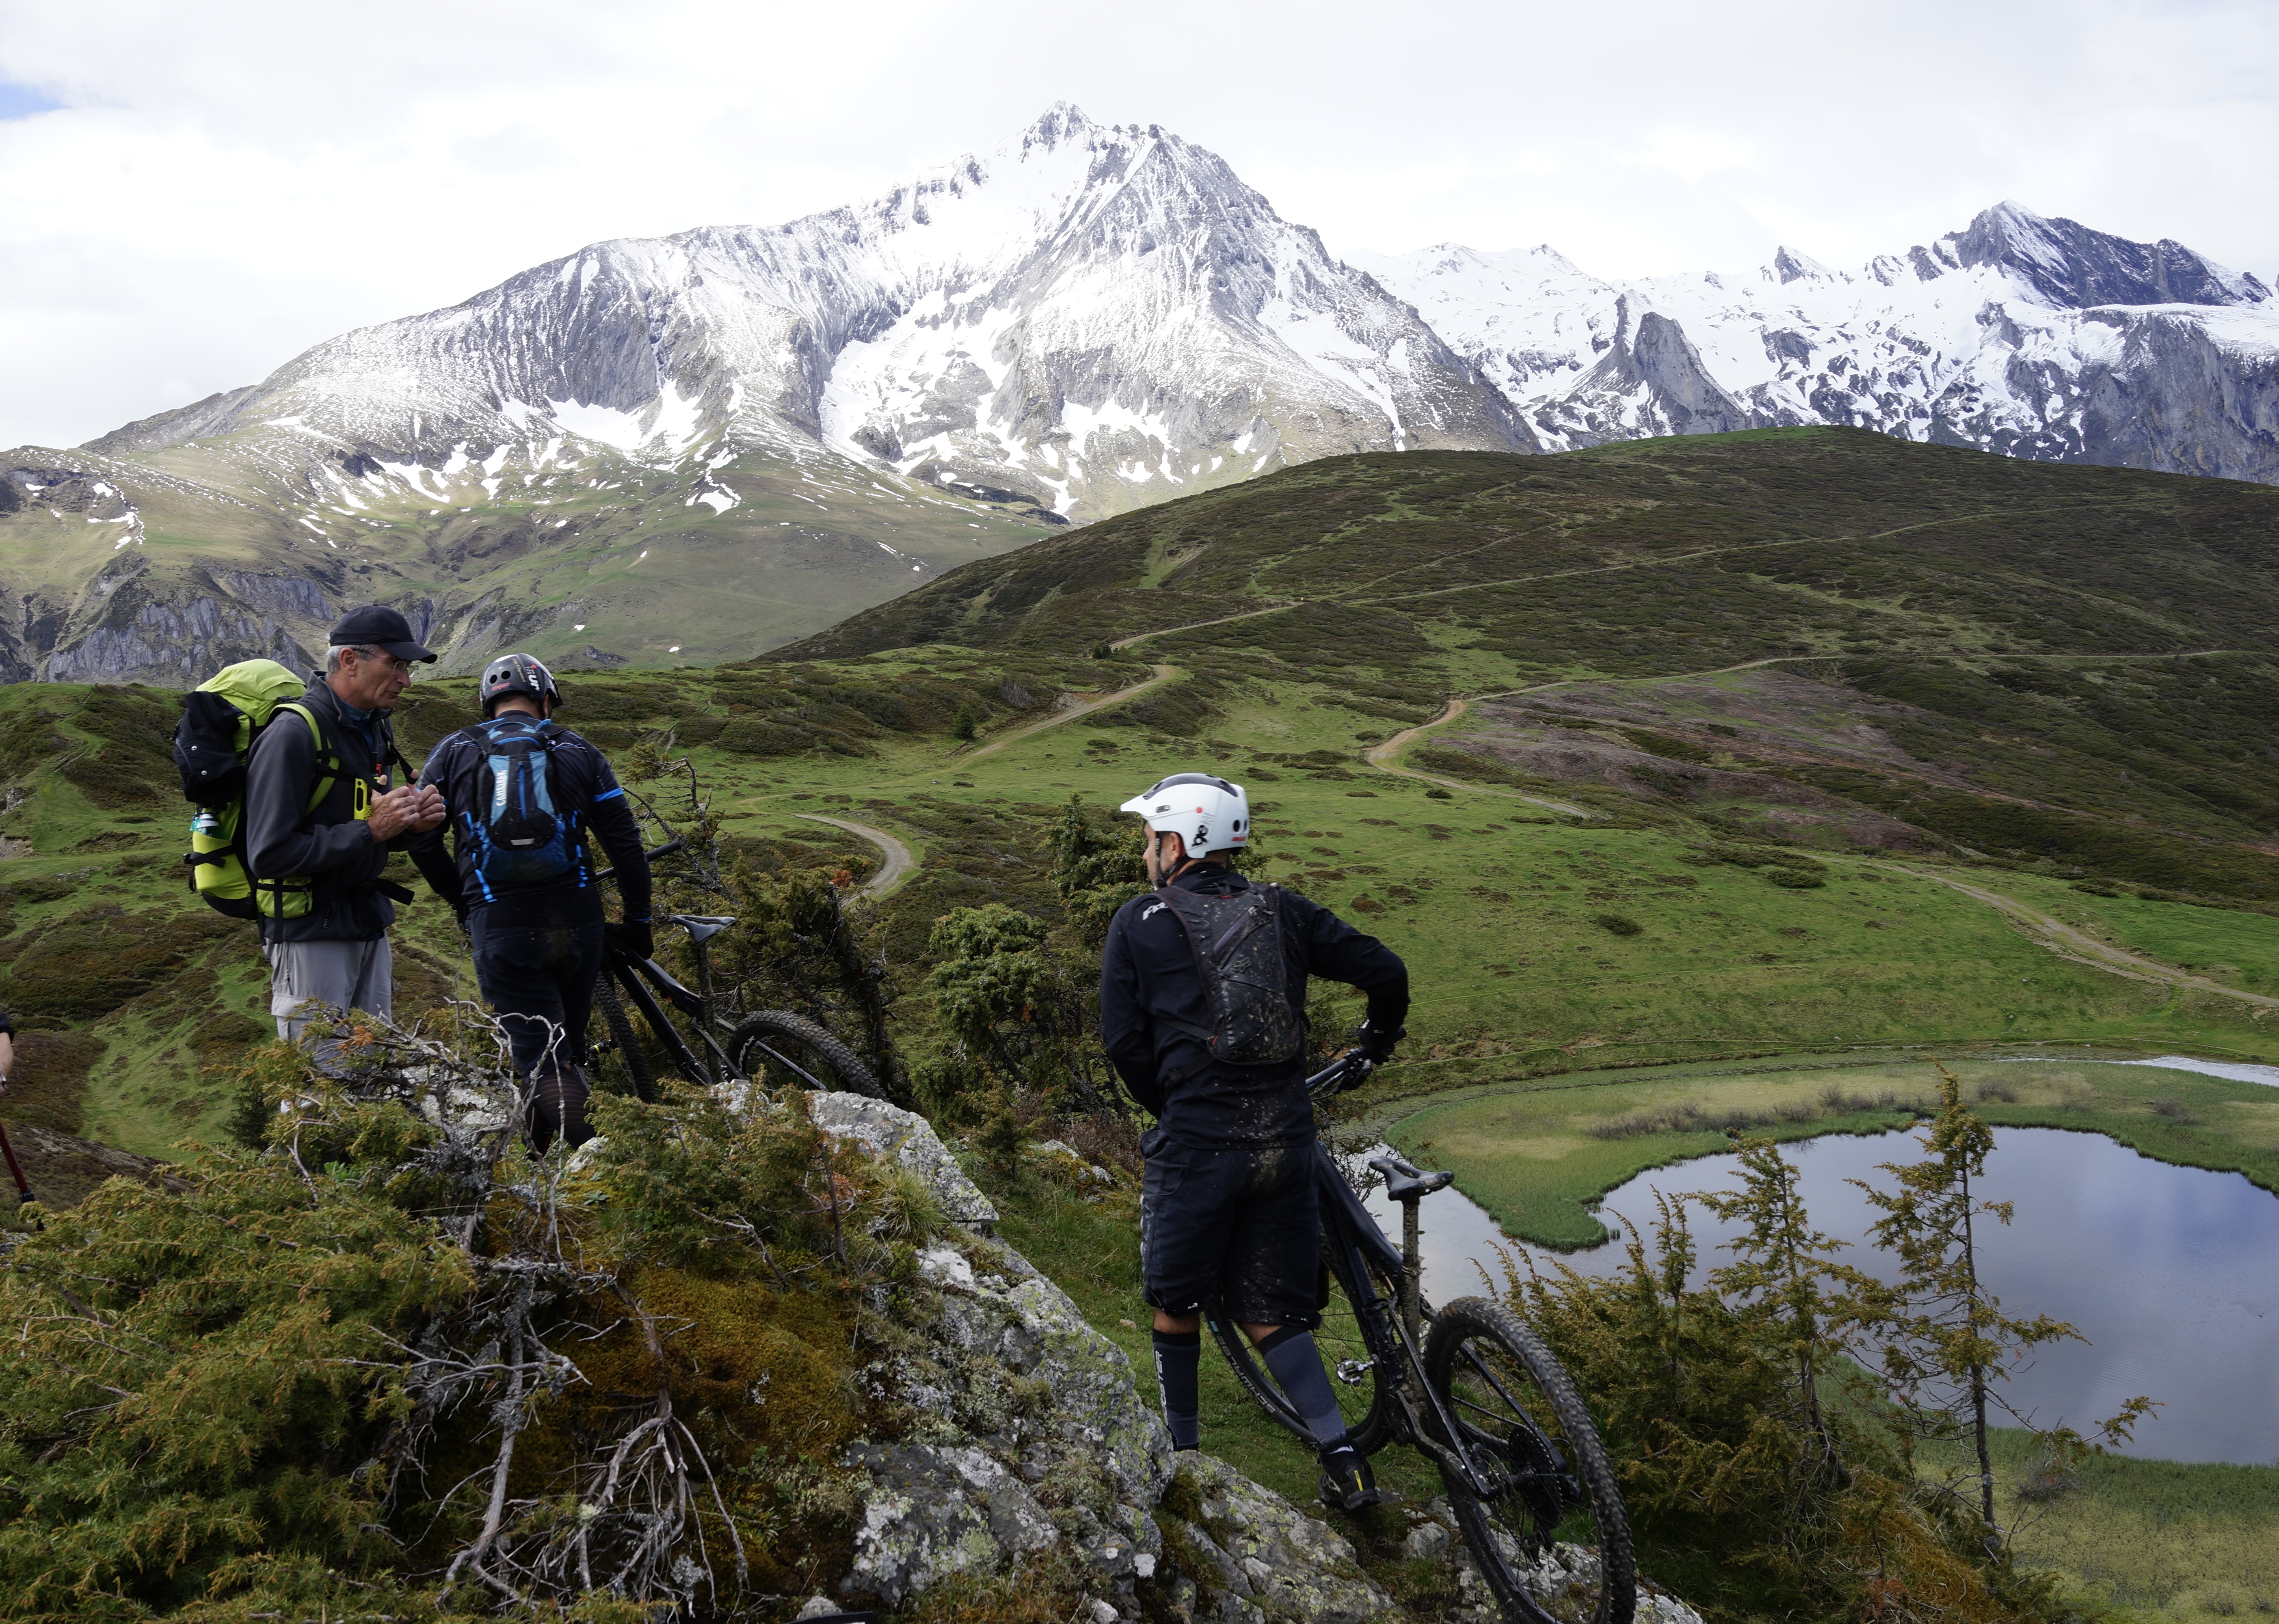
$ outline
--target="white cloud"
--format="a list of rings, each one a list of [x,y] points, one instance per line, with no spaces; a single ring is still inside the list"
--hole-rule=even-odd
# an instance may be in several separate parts
[[[2268,5],[2090,0],[1830,6],[1795,0],[1638,0],[1628,7],[1318,4],[1283,15],[1171,4],[1135,30],[1125,14],[908,0],[845,8],[661,0],[648,4],[412,0],[383,11],[230,0],[198,5],[0,0],[0,442],[68,443],[215,390],[256,381],[302,349],[349,327],[452,303],[592,240],[742,221],[770,223],[880,192],[917,168],[989,145],[1063,96],[1104,119],[1158,122],[1218,152],[1290,218],[1318,227],[1333,248],[1397,250],[1446,240],[1492,249],[1546,241],[1611,275],[1757,264],[1782,241],[1832,264],[1930,240],[2001,197],[2138,238],[2171,236],[2269,280],[2279,263],[2267,157],[2279,142],[2279,17]]]

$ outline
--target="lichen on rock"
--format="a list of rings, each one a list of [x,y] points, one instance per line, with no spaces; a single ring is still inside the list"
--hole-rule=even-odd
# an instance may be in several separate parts
[[[1352,1545],[1330,1528],[1213,1456],[1183,1453],[1156,1516],[1172,1560],[1156,1583],[1164,1607],[1196,1621],[1306,1620],[1308,1624],[1362,1624],[1401,1615],[1393,1599],[1362,1570]]]
[[[849,1092],[816,1092],[809,1096],[809,1111],[817,1126],[836,1138],[858,1140],[878,1155],[890,1157],[926,1180],[945,1217],[971,1229],[994,1226],[1000,1216],[994,1206],[964,1171],[924,1117],[885,1102]]]

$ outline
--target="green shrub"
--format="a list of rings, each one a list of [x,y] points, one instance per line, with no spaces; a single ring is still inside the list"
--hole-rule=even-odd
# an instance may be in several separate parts
[[[1612,913],[1601,913],[1593,915],[1593,923],[1617,937],[1629,937],[1639,934],[1643,928],[1638,922],[1627,916]]]

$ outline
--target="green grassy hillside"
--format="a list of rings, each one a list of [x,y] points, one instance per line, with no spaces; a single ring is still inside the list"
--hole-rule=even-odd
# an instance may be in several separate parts
[[[2048,1050],[2279,1061],[2279,490],[1991,458],[1830,430],[1630,444],[1550,459],[1440,454],[1340,459],[1116,519],[971,566],[776,656],[694,670],[567,674],[563,719],[631,765],[687,757],[729,853],[755,870],[876,870],[880,853],[850,823],[908,846],[916,869],[865,912],[893,970],[894,1038],[917,1066],[946,1042],[926,983],[933,925],[954,908],[1001,901],[1043,922],[1057,971],[1080,988],[1092,967],[1051,878],[1050,834],[1075,796],[1094,816],[1168,770],[1212,766],[1248,785],[1260,831],[1250,866],[1376,931],[1412,964],[1416,1000],[1403,1058],[1355,1102],[1531,1234],[1587,1239],[1587,1199],[1639,1168],[1723,1144],[1684,1103],[1792,1135],[1873,1119],[1934,1053],[1959,1066]],[[0,992],[25,1034],[9,1115],[149,1153],[231,1132],[234,1066],[266,1029],[265,975],[248,929],[212,915],[182,889],[183,806],[165,748],[179,699],[163,689],[50,684],[0,688]],[[2097,1126],[2161,1155],[2274,1177],[2271,1091],[2147,1071],[2070,1090],[2060,1072],[2006,1064],[1995,1118]],[[1124,1213],[1009,1190],[1011,1232],[1135,1357],[1145,1351]],[[397,931],[400,1011],[468,995],[473,980],[445,913],[423,899]],[[1302,1494],[1310,1471],[1294,1448],[1245,1416],[1212,1435],[1247,1470]],[[472,716],[464,677],[416,685],[399,728],[413,757]],[[2091,1579],[2076,1550],[2106,1526],[2088,1513],[2046,1556]],[[953,1133],[976,1124],[977,1101],[932,1099]],[[645,780],[660,805],[686,806],[686,779]]]
[[[2279,769],[2267,720],[2279,710],[2279,667],[2261,654],[2279,617],[2279,490],[2022,462],[1818,429],[1635,443],[1547,459],[1444,453],[1337,459],[1114,520],[976,564],[761,663],[664,676],[576,675],[563,717],[614,751],[663,739],[694,757],[731,839],[865,868],[872,848],[808,815],[867,822],[909,845],[919,869],[881,908],[907,984],[901,1018],[913,1043],[931,1041],[918,982],[930,921],[954,905],[999,899],[1055,917],[1043,831],[1071,793],[1109,806],[1163,770],[1210,763],[1245,779],[1260,802],[1259,868],[1369,923],[1416,966],[1418,1043],[1381,1087],[1404,1093],[1599,1068],[1786,1052],[2073,1040],[2270,1056],[2279,957]],[[219,1120],[193,1079],[223,1039],[199,1010],[256,1018],[261,968],[242,939],[181,891],[165,692],[39,685],[0,692],[0,752],[12,914],[0,944],[0,992],[37,1024],[117,1036],[80,1120],[142,1150]],[[405,938],[421,997],[450,986],[457,944],[425,905]],[[471,715],[451,680],[415,687],[402,731],[415,751]],[[952,737],[961,706],[983,729],[971,747]],[[896,640],[954,633],[971,647]]]
[[[948,570],[1028,542],[1060,522],[1030,507],[868,471],[837,457],[806,458],[758,448],[714,464],[656,464],[591,445],[541,456],[420,469],[418,495],[348,463],[322,480],[302,472],[303,448],[273,426],[165,450],[113,456],[27,447],[0,455],[0,586],[23,601],[21,622],[0,630],[0,670],[46,670],[45,650],[65,647],[64,674],[134,675],[188,686],[193,665],[221,648],[232,658],[273,651],[288,636],[313,652],[341,607],[379,600],[432,617],[431,641],[466,670],[513,646],[573,668],[675,668],[740,658],[808,633]]]

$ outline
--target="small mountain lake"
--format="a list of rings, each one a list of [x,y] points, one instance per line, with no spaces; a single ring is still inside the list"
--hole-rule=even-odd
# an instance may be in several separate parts
[[[2138,1427],[2129,1454],[2177,1460],[2279,1465],[2279,1200],[2238,1175],[2161,1164],[2101,1136],[2043,1128],[1999,1128],[1978,1194],[2016,1203],[2015,1221],[2006,1228],[1989,1220],[1980,1230],[1981,1275],[2011,1316],[2046,1314],[2074,1323],[2091,1341],[2044,1346],[2006,1383],[2012,1403],[2045,1426],[2063,1421],[2085,1430],[2139,1392],[2166,1402]],[[1893,1187],[1877,1164],[1920,1160],[1912,1131],[1868,1137],[1832,1135],[1786,1144],[1814,1228],[1851,1244],[1840,1260],[1884,1275],[1888,1260],[1866,1241],[1875,1214],[1848,1178]],[[1422,1210],[1426,1297],[1439,1302],[1483,1291],[1479,1264],[1500,1282],[1495,1247],[1534,1252],[1508,1238],[1485,1210],[1453,1188],[1425,1199]],[[1738,1158],[1723,1153],[1640,1174],[1608,1194],[1599,1210],[1612,1229],[1624,1217],[1646,1229],[1657,1215],[1654,1194],[1733,1189]],[[1535,1253],[1546,1273],[1554,1259],[1592,1276],[1615,1273],[1626,1260],[1619,1240],[1576,1254]],[[1689,1214],[1700,1257],[1697,1270],[1730,1261],[1722,1242],[1734,1230],[1696,1207]],[[1390,1236],[1399,1239],[1400,1213],[1375,1191],[1368,1201]]]

